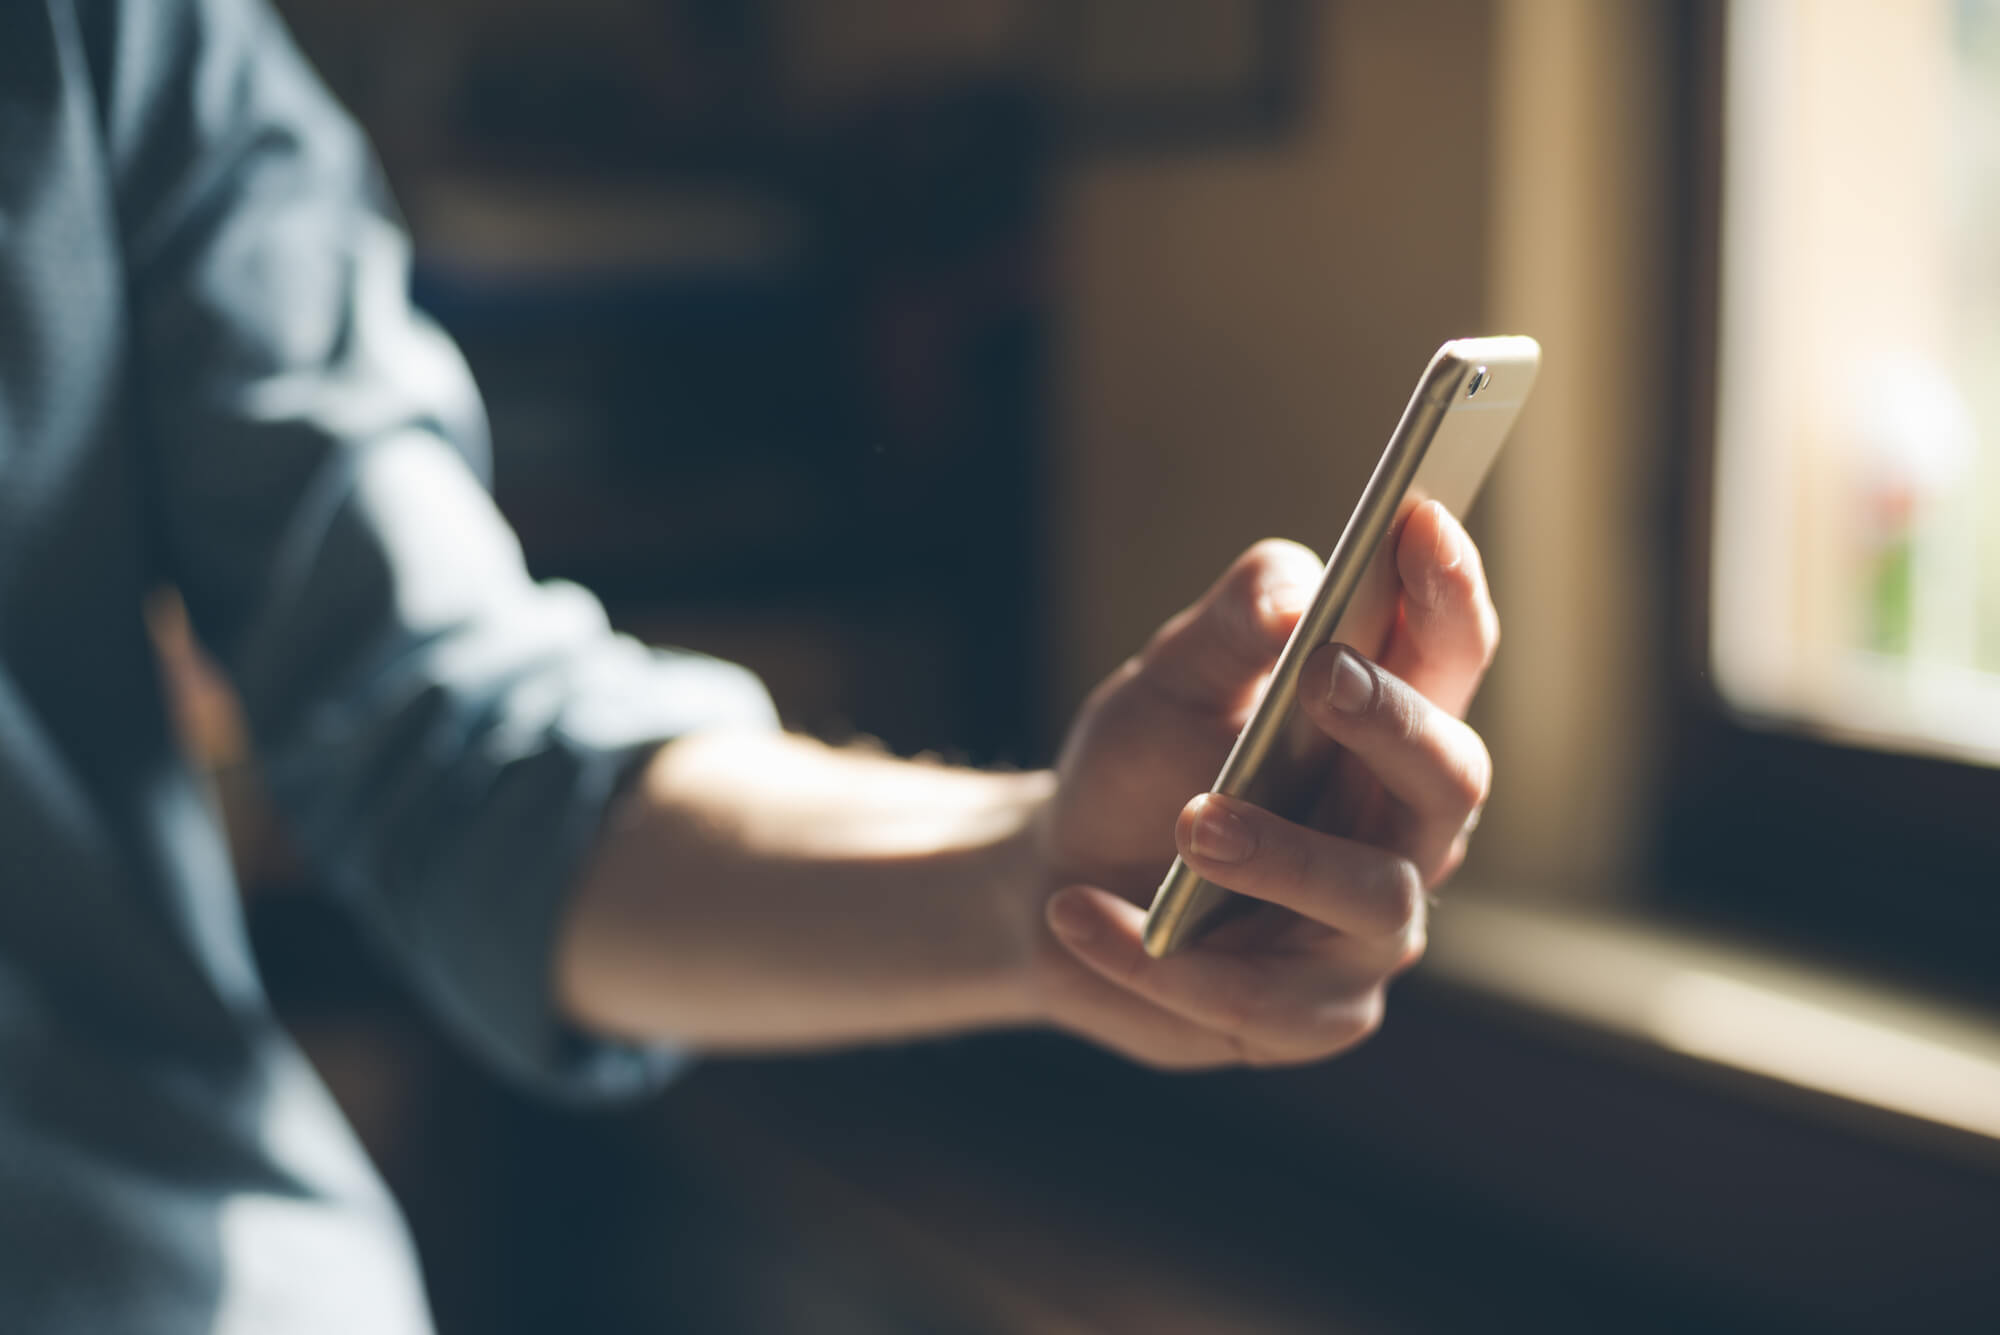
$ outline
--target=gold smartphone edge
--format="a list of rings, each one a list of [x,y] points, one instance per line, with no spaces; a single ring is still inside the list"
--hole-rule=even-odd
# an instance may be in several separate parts
[[[1309,653],[1334,633],[1449,409],[1477,365],[1458,350],[1459,340],[1440,348],[1420,380],[1329,559],[1313,601],[1288,640],[1251,719],[1237,739],[1211,791],[1226,796],[1239,795],[1268,756],[1295,697],[1298,676]],[[1165,958],[1227,900],[1227,891],[1211,885],[1177,856],[1157,891],[1142,928],[1142,945],[1149,957]]]

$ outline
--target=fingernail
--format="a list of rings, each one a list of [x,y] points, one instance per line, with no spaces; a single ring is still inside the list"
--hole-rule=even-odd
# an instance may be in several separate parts
[[[1440,503],[1438,519],[1435,556],[1438,566],[1445,570],[1455,569],[1467,556],[1466,541],[1458,524]]]
[[[1097,923],[1096,915],[1080,894],[1068,893],[1053,898],[1048,909],[1048,919],[1053,930],[1064,941],[1078,947],[1088,946],[1096,935]]]
[[[1327,698],[1330,706],[1338,712],[1351,714],[1358,712],[1371,702],[1374,692],[1374,682],[1353,651],[1343,646],[1336,651],[1329,682]]]
[[[1255,836],[1246,822],[1218,799],[1205,798],[1198,809],[1191,834],[1191,851],[1199,858],[1210,862],[1233,863],[1246,859],[1255,848]]]

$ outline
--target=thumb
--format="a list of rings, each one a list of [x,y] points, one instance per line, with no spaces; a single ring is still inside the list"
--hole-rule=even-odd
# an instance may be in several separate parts
[[[1310,601],[1322,571],[1322,563],[1309,549],[1286,540],[1266,539],[1246,550],[1196,603],[1166,622],[1140,657],[1140,670],[1158,689],[1190,707],[1230,714],[1246,708]]]

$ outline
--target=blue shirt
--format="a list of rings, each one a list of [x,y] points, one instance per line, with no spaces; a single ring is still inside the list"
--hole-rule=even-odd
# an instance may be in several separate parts
[[[0,0],[0,1330],[55,1335],[426,1331],[429,1323],[402,1224],[333,1106],[267,1008],[216,823],[170,734],[141,612],[150,591],[172,585],[241,692],[273,794],[317,876],[352,907],[450,1026],[517,1078],[581,1096],[644,1087],[672,1056],[581,1040],[550,1012],[551,924],[619,779],[659,742],[701,725],[770,720],[768,698],[747,674],[703,658],[659,655],[609,633],[599,606],[579,589],[534,584],[479,482],[485,427],[473,387],[452,346],[406,305],[406,243],[384,200],[367,147],[257,0]]]

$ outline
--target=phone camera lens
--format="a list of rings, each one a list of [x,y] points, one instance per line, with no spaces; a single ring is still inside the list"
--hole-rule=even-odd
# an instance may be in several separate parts
[[[1475,396],[1490,383],[1490,374],[1488,368],[1484,366],[1478,366],[1469,382],[1467,390],[1467,397]]]

